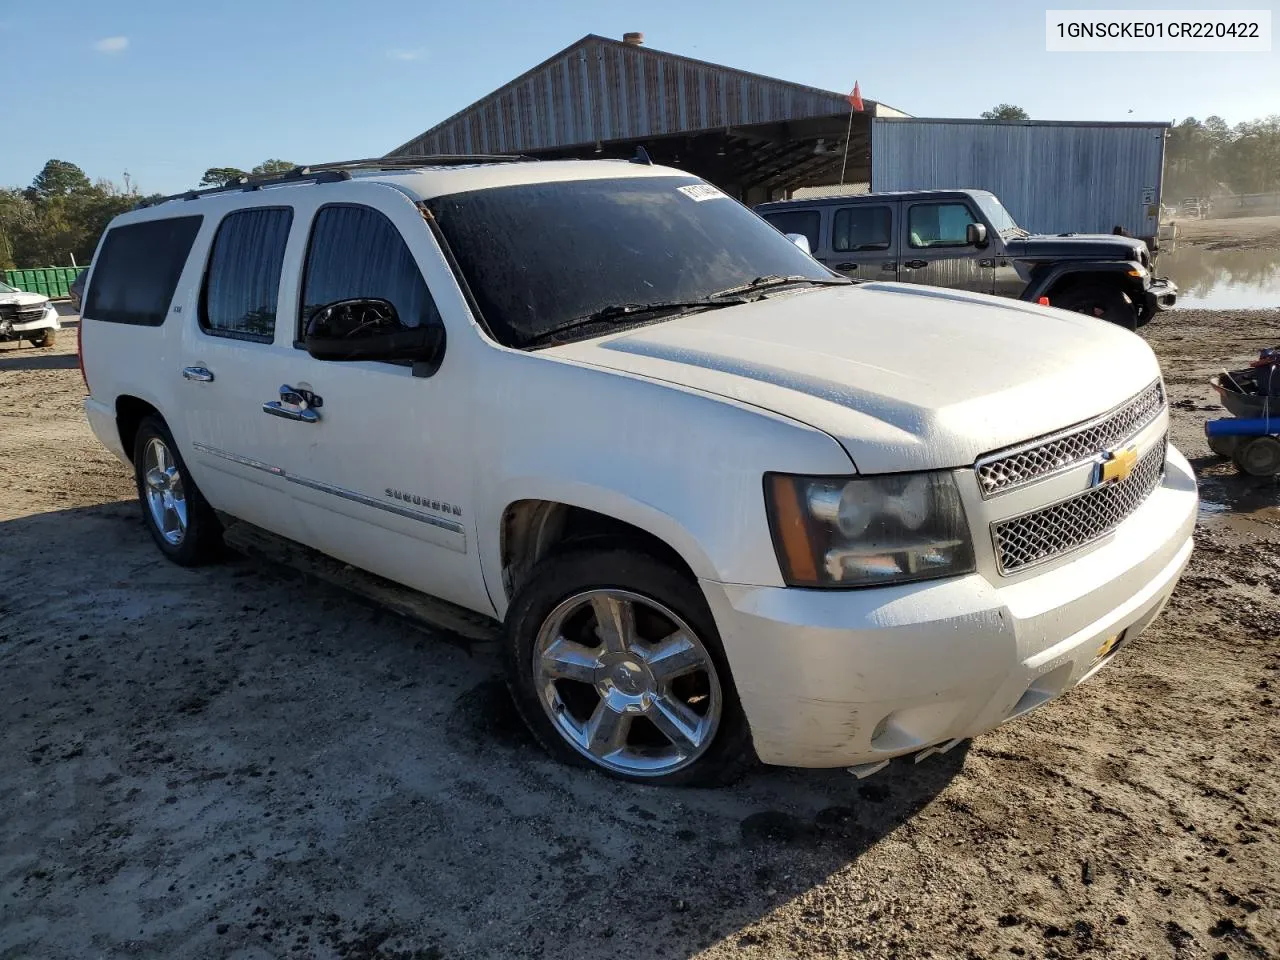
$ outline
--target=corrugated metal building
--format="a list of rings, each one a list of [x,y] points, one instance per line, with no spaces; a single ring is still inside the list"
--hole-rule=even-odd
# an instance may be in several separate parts
[[[639,34],[628,34],[623,42],[594,35],[586,36],[485,97],[390,152],[389,156],[433,154],[517,153],[546,158],[630,157],[638,144],[644,146],[655,162],[685,168],[754,203],[779,196],[798,186],[839,183],[848,139],[846,179],[866,181],[870,175],[870,125],[873,117],[906,115],[867,98],[862,112],[853,112],[845,94],[827,91],[650,49]]]
[[[1110,123],[903,118],[874,118],[872,125],[871,190],[978,188],[995,192],[1020,225],[1033,233],[1109,233],[1119,225],[1134,236],[1150,239],[1157,235],[1167,123]]]

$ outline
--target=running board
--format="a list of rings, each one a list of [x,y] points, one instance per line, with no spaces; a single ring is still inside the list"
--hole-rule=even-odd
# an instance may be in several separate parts
[[[224,525],[223,540],[228,547],[253,559],[274,567],[283,567],[357,596],[422,628],[432,631],[444,631],[455,636],[443,638],[469,649],[475,644],[498,641],[500,631],[499,622],[451,603],[430,596],[368,572],[360,570],[320,552],[245,522],[220,513],[219,518]]]

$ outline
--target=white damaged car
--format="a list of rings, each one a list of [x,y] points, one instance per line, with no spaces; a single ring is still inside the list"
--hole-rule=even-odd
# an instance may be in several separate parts
[[[0,342],[26,340],[36,347],[52,347],[61,326],[58,313],[52,302],[44,295],[22,291],[4,282],[0,282]]]
[[[134,469],[144,520],[163,554],[188,566],[216,558],[223,530],[248,523],[501,625],[507,682],[524,719],[551,754],[625,778],[653,783],[724,783],[753,762],[873,771],[893,757],[937,752],[1050,702],[1095,673],[1160,614],[1191,554],[1198,493],[1190,465],[1169,442],[1169,409],[1156,357],[1140,337],[1093,317],[986,296],[898,283],[856,284],[831,272],[734,199],[683,171],[624,161],[503,162],[497,158],[396,158],[303,168],[277,178],[171,198],[117,217],[102,238],[87,285],[80,329],[88,420],[99,439]]]

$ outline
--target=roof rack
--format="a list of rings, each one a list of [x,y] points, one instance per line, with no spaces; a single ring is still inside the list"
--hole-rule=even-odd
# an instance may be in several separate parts
[[[443,154],[371,158],[298,166],[279,174],[240,177],[221,186],[190,190],[177,194],[139,200],[134,209],[140,209],[175,200],[191,200],[210,195],[231,192],[252,192],[268,186],[307,182],[322,183],[350,180],[352,170],[391,170],[430,166],[518,162],[530,162],[536,158],[520,155],[477,154],[473,155]]]

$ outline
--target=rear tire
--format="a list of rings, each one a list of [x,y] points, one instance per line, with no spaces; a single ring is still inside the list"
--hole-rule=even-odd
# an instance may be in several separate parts
[[[38,348],[49,348],[55,345],[56,339],[56,331],[52,329],[44,329],[28,338],[33,347]]]
[[[1255,477],[1270,477],[1280,475],[1280,439],[1268,435],[1251,439],[1237,447],[1233,455],[1234,461],[1243,472]]]
[[[1110,322],[1129,330],[1136,330],[1139,325],[1137,311],[1127,294],[1118,288],[1096,285],[1092,285],[1070,290],[1055,301],[1051,297],[1051,305],[1074,312],[1078,312]]]
[[[197,566],[217,560],[222,554],[221,528],[215,515],[188,472],[167,425],[158,416],[146,416],[141,421],[135,438],[133,456],[136,484],[144,521],[157,546],[167,558],[182,566]]]
[[[623,780],[660,785],[715,786],[731,783],[757,762],[750,735],[711,612],[697,584],[661,560],[617,543],[577,548],[544,558],[517,592],[505,618],[503,655],[508,685],[522,718],[541,745],[561,762],[593,768]]]

